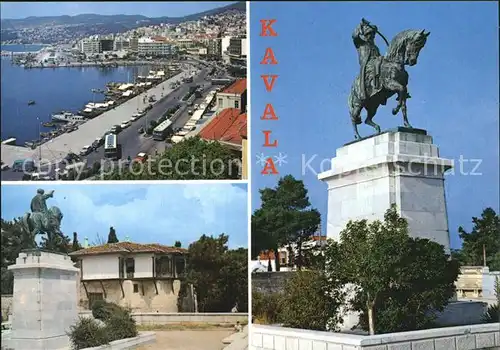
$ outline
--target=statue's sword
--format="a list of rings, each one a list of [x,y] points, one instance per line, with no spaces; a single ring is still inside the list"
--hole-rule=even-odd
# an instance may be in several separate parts
[[[388,41],[383,34],[381,34],[377,29],[376,33],[383,39],[387,46],[390,46]]]

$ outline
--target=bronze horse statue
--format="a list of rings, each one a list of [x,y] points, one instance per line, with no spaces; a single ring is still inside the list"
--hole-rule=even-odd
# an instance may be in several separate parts
[[[361,139],[357,126],[362,123],[361,112],[363,108],[367,111],[367,116],[364,123],[371,126],[380,134],[380,126],[372,121],[380,105],[386,105],[387,100],[395,94],[397,94],[398,105],[391,111],[394,116],[401,110],[403,115],[404,126],[408,128],[412,128],[408,120],[406,101],[410,96],[407,89],[409,75],[405,69],[405,65],[412,66],[416,65],[420,51],[424,47],[430,32],[425,32],[425,30],[405,30],[396,35],[392,40],[390,44],[387,53],[380,64],[379,75],[379,84],[376,90],[371,83],[375,77],[376,63],[374,59],[367,63],[365,72],[366,86],[366,98],[362,99],[363,94],[361,90],[365,87],[362,83],[359,75],[355,78],[348,100],[350,115],[356,139]]]
[[[34,240],[37,234],[47,234],[48,241],[52,241],[54,233],[59,236],[64,237],[64,236],[60,229],[61,222],[63,218],[63,215],[59,208],[55,206],[49,208],[46,213],[41,212],[27,213],[23,216],[22,221],[26,229],[31,235]]]

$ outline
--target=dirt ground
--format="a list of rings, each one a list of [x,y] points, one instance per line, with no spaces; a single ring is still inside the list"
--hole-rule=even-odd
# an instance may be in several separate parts
[[[143,346],[136,349],[137,350],[201,350],[222,350],[226,345],[222,344],[222,340],[235,332],[231,329],[216,329],[214,330],[182,330],[160,331],[156,331],[156,343]]]

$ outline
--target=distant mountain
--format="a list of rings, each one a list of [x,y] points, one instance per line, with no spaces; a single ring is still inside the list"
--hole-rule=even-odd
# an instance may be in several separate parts
[[[205,16],[216,15],[231,10],[246,11],[246,4],[243,0],[226,6],[202,12],[181,17],[156,17],[152,18],[140,15],[109,15],[87,14],[82,14],[74,16],[50,16],[40,17],[32,16],[21,19],[1,19],[0,23],[2,31],[6,31],[17,30],[25,28],[31,28],[62,25],[69,26],[92,26],[96,25],[101,26],[111,26],[125,29],[123,30],[131,29],[145,25],[154,25],[162,23],[176,24],[181,22],[197,20]]]

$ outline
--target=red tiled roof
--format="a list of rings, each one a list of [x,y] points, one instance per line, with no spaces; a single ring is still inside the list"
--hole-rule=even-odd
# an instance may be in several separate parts
[[[275,260],[276,256],[274,251],[272,250],[268,250],[270,251],[264,251],[259,254],[259,259],[262,260]],[[280,255],[279,251],[277,254],[278,258]]]
[[[221,93],[234,94],[238,94],[240,95],[244,93],[247,89],[246,78],[242,79],[239,79],[234,82],[229,86],[222,91],[221,92]]]
[[[236,108],[228,108],[223,110],[207,125],[202,129],[199,135],[202,139],[209,140],[216,140],[241,145],[242,143],[242,139],[246,137],[247,133],[247,113],[240,114],[240,110]]]
[[[117,253],[179,253],[183,254],[187,253],[187,249],[167,246],[158,244],[143,244],[128,242],[120,242],[118,243],[105,244],[103,245],[90,247],[73,252],[69,253],[69,255],[74,256],[96,255],[100,254]]]

